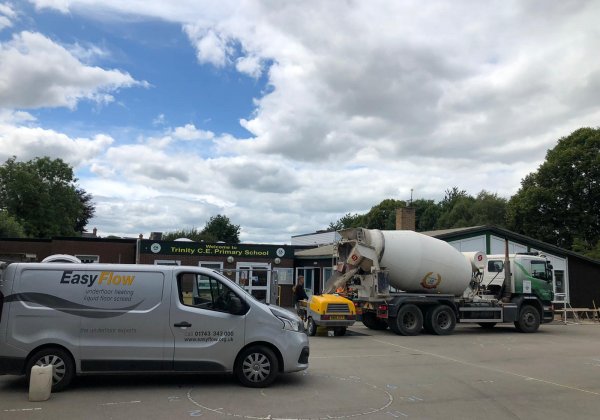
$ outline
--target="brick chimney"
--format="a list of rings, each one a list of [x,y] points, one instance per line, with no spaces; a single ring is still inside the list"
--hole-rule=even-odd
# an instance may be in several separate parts
[[[396,230],[410,230],[415,231],[416,227],[416,209],[412,207],[404,207],[396,209]]]

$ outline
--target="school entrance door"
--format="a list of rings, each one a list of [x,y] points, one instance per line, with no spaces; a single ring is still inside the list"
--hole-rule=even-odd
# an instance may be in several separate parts
[[[258,300],[266,303],[270,303],[271,289],[271,264],[267,263],[253,263],[244,262],[236,264],[236,282],[243,287]]]

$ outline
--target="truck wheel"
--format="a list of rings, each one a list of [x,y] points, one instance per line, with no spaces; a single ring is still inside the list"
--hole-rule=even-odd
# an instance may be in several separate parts
[[[516,329],[521,332],[526,333],[532,333],[537,331],[540,325],[540,315],[536,308],[530,305],[524,305],[521,309],[518,320],[514,322]]]
[[[479,323],[480,326],[485,329],[491,329],[497,324],[493,322],[489,323]]]
[[[363,313],[362,322],[367,328],[375,330],[383,330],[387,329],[388,325],[386,321],[380,319],[372,312]]]
[[[393,331],[398,334],[408,336],[418,335],[423,327],[423,316],[419,308],[413,304],[406,304],[401,307],[396,318],[393,327]]]
[[[239,355],[235,366],[234,371],[239,381],[245,386],[255,388],[259,388],[268,386],[274,381],[278,374],[278,360],[272,350],[264,346],[252,346],[242,351]]]
[[[32,355],[28,362],[26,368],[27,379],[28,383],[33,366],[38,366],[53,365],[52,392],[59,392],[66,388],[71,382],[75,375],[75,366],[72,358],[67,352],[59,348],[45,348]]]
[[[448,305],[438,305],[427,312],[427,323],[430,327],[432,333],[436,335],[448,335],[452,333],[456,324],[456,316],[453,310]]]
[[[435,306],[431,306],[433,307],[428,307],[424,314],[423,327],[424,331],[429,334],[435,334],[431,324],[431,315],[430,315]]]
[[[317,331],[317,326],[312,317],[310,317],[308,318],[307,327],[307,334],[310,336],[315,336]]]
[[[334,330],[334,336],[344,336],[346,333],[346,327],[335,327]]]

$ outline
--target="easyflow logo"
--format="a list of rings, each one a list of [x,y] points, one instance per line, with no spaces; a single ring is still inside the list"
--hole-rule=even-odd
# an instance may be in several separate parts
[[[95,284],[100,287],[117,286],[131,286],[135,279],[135,275],[131,275],[123,273],[117,273],[110,271],[103,271],[99,273],[78,272],[72,271],[64,271],[60,280],[60,284],[80,285],[84,286],[91,287]]]

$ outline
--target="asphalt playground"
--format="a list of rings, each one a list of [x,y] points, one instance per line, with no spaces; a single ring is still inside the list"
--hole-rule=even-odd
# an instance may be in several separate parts
[[[94,376],[77,378],[70,389],[54,394],[46,402],[29,402],[27,384],[24,378],[0,375],[0,419],[184,419],[192,417],[207,419],[385,419],[600,419],[600,323],[565,324],[556,322],[542,327],[536,334],[519,334],[511,325],[499,326],[489,331],[476,326],[459,325],[452,336],[421,335],[414,337],[398,336],[389,331],[371,331],[360,324],[350,328],[346,337],[331,337],[325,332],[310,338],[311,353],[309,370],[281,376],[271,387],[264,389],[243,388],[230,375],[172,375]]]

